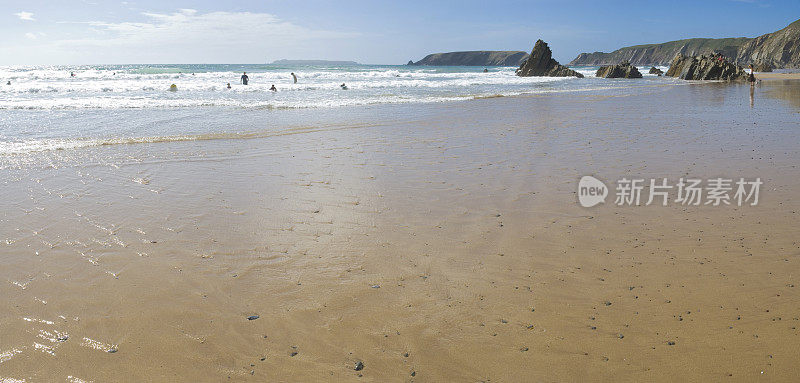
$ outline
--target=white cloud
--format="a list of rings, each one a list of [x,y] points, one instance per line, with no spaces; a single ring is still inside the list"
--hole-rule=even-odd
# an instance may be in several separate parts
[[[46,35],[46,34],[42,32],[37,32],[35,33],[31,32],[27,32],[29,33],[25,33],[26,38],[30,39],[31,40],[35,40],[39,38],[40,37],[45,37]]]
[[[202,14],[192,9],[182,9],[172,14],[143,13],[150,22],[126,22],[114,23],[99,21],[86,22],[95,29],[98,35],[91,38],[62,41],[66,44],[101,46],[108,47],[118,46],[137,47],[188,47],[207,48],[217,46],[243,48],[247,47],[256,48],[263,46],[268,42],[270,46],[289,45],[305,40],[349,38],[357,34],[309,29],[284,21],[271,14],[243,12],[214,12]]]
[[[36,48],[28,44],[40,35],[28,36],[28,43],[21,43],[16,47],[22,54],[18,56],[31,61],[97,63],[209,63],[213,62],[254,63],[289,57],[340,58],[342,54],[336,47],[361,35],[357,33],[316,29],[296,24],[267,13],[235,12],[224,12],[220,11],[204,13],[191,9],[180,9],[172,13],[140,13],[139,19],[120,22],[97,21],[77,22],[63,21],[56,24],[70,24],[84,27],[69,27],[70,31],[59,38],[44,39],[38,38]]]
[[[37,19],[33,18],[34,13],[22,11],[14,14],[14,15],[18,17],[20,20],[29,21],[34,21]]]

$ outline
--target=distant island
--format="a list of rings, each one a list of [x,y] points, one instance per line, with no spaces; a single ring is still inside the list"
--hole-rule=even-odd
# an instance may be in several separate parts
[[[287,65],[285,66],[294,65],[319,65],[338,66],[342,66],[363,65],[359,63],[354,61],[343,61],[321,60],[296,60],[280,59],[282,60],[277,60],[271,63],[271,65]]]
[[[754,38],[722,38],[718,39],[706,38],[685,39],[658,44],[649,44],[624,47],[609,53],[602,52],[582,53],[569,63],[570,66],[588,66],[613,65],[627,60],[634,65],[642,66],[651,65],[668,65],[677,54],[692,56],[715,53],[721,53],[740,65],[761,64],[776,68],[800,68],[800,19],[781,30]]]
[[[463,51],[459,52],[438,53],[430,54],[417,62],[409,61],[406,65],[451,66],[510,66],[517,67],[528,58],[528,53],[521,51]]]

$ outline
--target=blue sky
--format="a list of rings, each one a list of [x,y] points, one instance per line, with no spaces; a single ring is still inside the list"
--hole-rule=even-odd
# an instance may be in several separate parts
[[[537,1],[477,0],[443,1],[428,0],[380,1],[317,0],[305,1],[270,0],[254,1],[173,1],[132,0],[124,1],[76,0],[68,1],[0,0],[0,65],[22,64],[209,63],[264,63],[283,58],[353,60],[364,63],[399,64],[418,59],[429,53],[464,50],[530,50],[536,39],[541,38],[549,43],[557,60],[567,62],[581,52],[610,51],[623,46],[696,37],[753,37],[780,29],[800,18],[800,0],[789,0],[601,1]]]

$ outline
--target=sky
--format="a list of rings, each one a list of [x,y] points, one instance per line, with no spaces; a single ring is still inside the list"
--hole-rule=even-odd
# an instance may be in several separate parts
[[[85,0],[0,0],[0,65],[81,64],[267,63],[280,59],[314,59],[349,60],[369,64],[403,64],[410,60],[417,61],[429,53],[469,50],[530,50],[538,38],[548,42],[556,59],[565,64],[582,52],[611,51],[625,46],[697,37],[753,37],[778,30],[800,18],[800,0],[687,0],[636,1],[471,0],[449,1],[425,0],[384,1],[378,0],[259,0],[201,1],[139,0],[117,1]]]

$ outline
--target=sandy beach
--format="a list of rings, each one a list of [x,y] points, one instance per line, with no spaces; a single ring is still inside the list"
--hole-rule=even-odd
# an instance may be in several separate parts
[[[800,105],[796,104],[800,83],[769,81],[756,87],[751,99],[748,85],[720,83],[655,86],[634,95],[602,96],[592,92],[492,98],[448,103],[367,106],[314,114],[304,125],[261,136],[98,146],[0,157],[0,243],[5,263],[0,273],[0,378],[34,381],[350,381],[354,382],[681,381],[790,381],[800,373],[798,243]],[[594,175],[609,185],[622,177],[760,178],[764,182],[758,206],[615,206],[612,199],[591,209],[577,204],[576,184],[582,175]],[[255,111],[266,119],[271,111]]]
[[[765,80],[796,80],[800,79],[800,72],[796,72],[792,73],[758,73],[757,78]]]

